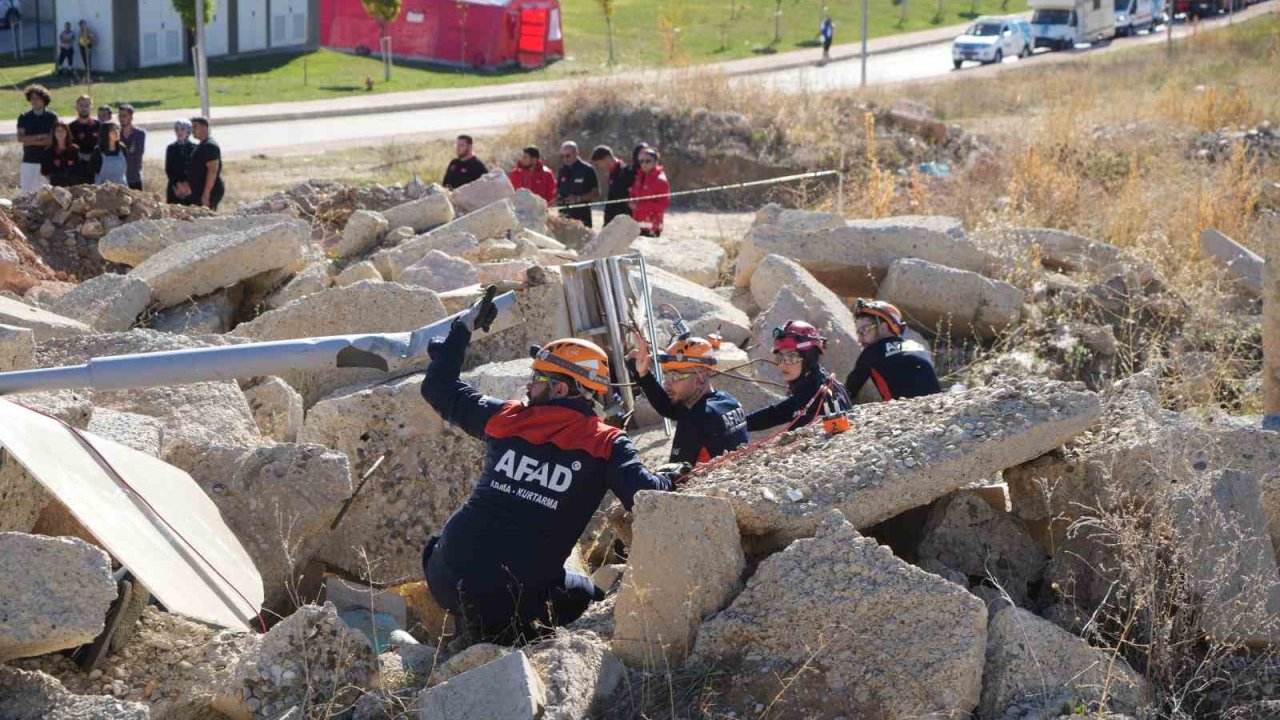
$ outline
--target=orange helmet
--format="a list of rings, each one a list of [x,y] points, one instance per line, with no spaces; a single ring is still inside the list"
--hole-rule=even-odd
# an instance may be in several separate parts
[[[589,341],[575,338],[557,339],[543,347],[533,346],[530,351],[533,358],[532,368],[536,370],[570,376],[583,386],[599,394],[606,394],[610,378],[610,372],[607,355],[601,347]]]
[[[663,352],[658,354],[658,362],[664,371],[693,369],[700,368],[714,368],[718,362],[715,356],[716,343],[704,338],[690,337],[676,340]]]
[[[855,302],[854,313],[855,317],[865,315],[887,323],[891,332],[896,335],[901,335],[905,329],[901,311],[895,306],[887,302],[876,300],[869,300],[860,298]]]

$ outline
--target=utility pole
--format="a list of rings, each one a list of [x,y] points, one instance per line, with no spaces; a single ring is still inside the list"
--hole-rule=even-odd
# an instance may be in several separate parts
[[[195,13],[196,67],[197,81],[200,99],[201,115],[208,118],[210,114],[210,107],[208,87],[207,57],[205,42],[204,0],[195,0]]]
[[[861,76],[860,87],[865,88],[867,84],[868,41],[868,0],[862,0],[861,25]]]

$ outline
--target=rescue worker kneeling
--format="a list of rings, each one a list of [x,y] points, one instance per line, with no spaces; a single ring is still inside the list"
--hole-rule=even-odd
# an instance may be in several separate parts
[[[772,405],[757,410],[746,416],[749,431],[759,431],[787,423],[788,431],[805,426],[825,411],[848,411],[852,405],[845,390],[830,372],[821,366],[820,358],[825,349],[826,340],[812,324],[798,320],[789,320],[782,326],[773,330],[773,353],[781,373],[788,386],[788,396]]]
[[[449,519],[441,535],[430,540],[424,550],[424,570],[431,593],[442,606],[460,618],[474,639],[510,644],[528,640],[580,617],[591,602],[605,599],[588,577],[564,569],[564,563],[609,488],[628,510],[637,491],[673,489],[672,480],[646,470],[628,436],[604,424],[594,413],[593,399],[607,393],[610,373],[605,352],[589,341],[562,338],[534,351],[526,404],[487,397],[459,378],[473,327],[487,328],[493,314],[480,303],[467,315],[454,322],[446,339],[432,341],[432,358],[422,386],[423,397],[446,420],[487,444],[482,473],[468,501]]]
[[[662,416],[677,421],[669,459],[671,463],[687,463],[690,467],[749,443],[745,412],[733,395],[712,388],[711,377],[716,366],[715,347],[711,341],[696,337],[686,337],[675,340],[657,359],[664,375],[661,386],[650,371],[652,359],[650,346],[641,333],[634,333],[636,350],[628,356],[627,366],[630,374],[654,409]]]
[[[883,400],[917,397],[942,392],[928,349],[920,342],[903,336],[905,325],[898,307],[883,301],[858,299],[854,309],[857,338],[862,350],[846,382],[846,388],[851,395],[856,396],[866,382],[871,380]]]

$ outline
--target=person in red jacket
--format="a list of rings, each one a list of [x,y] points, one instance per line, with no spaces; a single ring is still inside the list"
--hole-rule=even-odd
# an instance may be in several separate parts
[[[640,168],[631,189],[633,219],[640,225],[642,236],[657,237],[661,235],[664,215],[670,204],[670,199],[664,195],[670,192],[670,184],[662,166],[658,164],[658,151],[652,148],[641,151],[639,158]],[[664,197],[645,199],[656,195]]]
[[[556,175],[541,161],[539,148],[530,146],[523,149],[522,154],[515,167],[508,174],[509,180],[515,189],[525,188],[546,200],[549,206],[555,201],[557,181]]]

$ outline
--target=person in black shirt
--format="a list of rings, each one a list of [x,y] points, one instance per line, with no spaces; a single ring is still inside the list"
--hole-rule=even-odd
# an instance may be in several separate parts
[[[596,173],[592,166],[581,159],[576,142],[568,141],[563,144],[561,150],[562,165],[557,176],[557,203],[562,206],[575,205],[592,202],[600,198]],[[592,227],[592,215],[590,206],[568,209],[562,208],[560,215],[577,220],[587,227]]]
[[[749,443],[745,413],[740,403],[730,394],[715,390],[710,383],[717,362],[714,353],[717,346],[707,339],[693,337],[679,338],[657,357],[664,374],[661,386],[650,371],[651,357],[649,344],[640,333],[635,333],[636,350],[628,357],[627,366],[631,376],[659,415],[676,421],[676,428],[669,460],[673,463],[686,463],[691,467]]]
[[[54,187],[69,187],[83,183],[84,172],[81,166],[79,149],[72,141],[70,130],[65,123],[59,121],[53,127],[53,144],[46,149],[41,172]]]
[[[790,320],[781,327],[773,330],[773,352],[784,380],[788,383],[788,397],[769,406],[750,413],[746,419],[749,431],[763,430],[785,424],[791,430],[807,425],[820,415],[830,410],[846,411],[853,406],[845,390],[829,371],[820,366],[820,356],[824,352],[826,339],[821,336],[816,327],[804,321]]]
[[[91,184],[94,180],[91,161],[93,154],[100,144],[100,121],[91,116],[93,98],[87,95],[81,95],[76,102],[76,109],[77,117],[69,125],[72,139],[79,149],[81,165],[83,176],[82,182]]]
[[[618,215],[632,215],[629,201],[631,188],[635,181],[636,173],[636,166],[623,163],[616,157],[609,146],[602,145],[594,148],[591,159],[592,164],[598,172],[608,177],[607,193],[606,200],[613,201],[604,206],[604,224],[608,225]]]
[[[473,154],[473,137],[464,134],[457,137],[455,147],[457,157],[450,161],[442,184],[448,189],[452,190],[474,181],[487,173],[487,167]]]
[[[192,125],[189,121],[180,119],[173,124],[176,140],[166,147],[165,171],[166,175],[166,202],[170,204],[187,204],[191,198],[187,177],[187,168],[192,154],[197,146],[191,140]],[[178,194],[179,188],[185,188],[186,196]]]
[[[52,97],[46,88],[40,85],[30,85],[24,89],[24,95],[31,106],[30,110],[21,114],[17,122],[17,140],[23,147],[20,172],[19,187],[22,192],[31,192],[40,188],[45,182],[42,167],[46,149],[52,145],[52,130],[58,119],[56,114],[47,109]]]
[[[855,318],[857,338],[862,350],[846,382],[847,391],[855,396],[867,380],[872,380],[882,399],[889,400],[922,396],[942,392],[928,349],[918,341],[902,336],[905,329],[900,310],[895,306],[883,301],[859,299],[855,305]]]
[[[220,148],[210,135],[210,128],[208,118],[194,116],[191,120],[193,135],[200,142],[192,152],[187,167],[187,188],[189,192],[188,203],[216,210],[224,194],[225,190],[221,175],[222,164]]]

